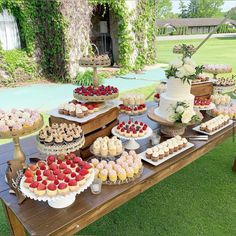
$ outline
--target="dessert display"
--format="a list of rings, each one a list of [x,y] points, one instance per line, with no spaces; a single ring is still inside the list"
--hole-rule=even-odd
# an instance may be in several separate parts
[[[232,72],[232,67],[227,65],[221,64],[208,64],[204,65],[204,72],[209,73],[215,74],[230,73]]]
[[[195,79],[194,78],[193,83],[208,82],[209,81],[209,77],[201,74],[200,74],[198,75],[197,75]]]
[[[51,126],[47,126],[40,130],[38,137],[41,144],[43,144],[49,146],[61,144],[65,144],[78,141],[79,139],[83,138],[83,132],[80,126],[78,126],[75,124],[70,124],[62,123],[60,124],[54,123],[53,122]]]
[[[39,112],[28,109],[21,110],[13,109],[9,112],[6,112],[2,110],[0,110],[0,138],[6,138],[17,137],[32,133],[34,131],[38,129],[43,125],[43,121],[42,117]]]
[[[91,176],[93,169],[92,165],[84,161],[79,157],[72,153],[65,156],[61,155],[56,157],[54,156],[48,156],[46,161],[39,161],[34,165],[30,165],[24,174],[22,181],[24,187],[37,196],[41,196],[54,197],[60,195],[65,195],[71,192],[76,192],[86,183],[87,179]]]
[[[112,157],[120,155],[123,151],[123,146],[121,140],[120,140],[115,136],[114,136],[111,138],[110,138],[106,136],[104,138],[100,137],[96,139],[90,149],[93,154],[97,156],[106,157]]]
[[[58,110],[59,114],[68,115],[73,117],[82,118],[88,115],[98,111],[105,107],[105,104],[103,103],[83,103],[79,102],[76,100],[72,100],[72,101],[65,103],[61,104],[58,108]]]
[[[176,136],[151,148],[148,148],[145,153],[145,155],[147,159],[151,159],[154,162],[167,158],[169,155],[179,151],[180,150],[181,150],[187,146],[188,142],[186,138],[182,138],[180,135]]]
[[[129,153],[125,152],[123,152],[120,158],[115,161],[108,161],[108,162],[104,160],[100,161],[98,159],[94,158],[91,160],[91,164],[94,166],[95,170],[95,177],[100,178],[103,182],[105,184],[121,184],[130,182],[139,177],[142,173],[143,167],[141,159],[139,155],[137,155],[135,151],[129,151]]]
[[[182,44],[178,44],[180,45],[175,45],[173,48],[173,52],[177,54],[183,54],[186,50],[189,54],[193,54],[196,50],[197,49],[193,46],[195,45],[189,44],[191,45]]]
[[[211,103],[211,99],[207,98],[197,97],[195,97],[194,103],[194,107],[197,108],[201,109],[206,108],[208,108]]]
[[[221,115],[226,115],[228,116],[232,119],[236,119],[236,104],[231,104],[231,105],[224,107],[218,107],[210,111],[210,115],[214,117]]]
[[[119,94],[118,88],[114,87],[109,85],[110,86],[108,86],[101,85],[97,87],[91,86],[83,86],[79,87],[74,90],[74,97],[79,100],[94,102],[96,102],[113,99],[117,98]]]
[[[143,114],[147,109],[147,108],[146,104],[143,104],[135,106],[128,106],[121,104],[119,105],[120,111],[120,112],[124,113],[128,115],[136,115]]]
[[[154,101],[159,102],[160,98],[160,94],[166,91],[166,85],[164,83],[160,83],[156,88],[156,92],[155,90],[156,93],[154,95]]]
[[[145,123],[137,121],[133,122],[131,121],[127,121],[129,122],[123,122],[119,123],[119,125],[115,127],[115,132],[120,135],[128,138],[132,137],[133,138],[142,137],[147,134],[147,131],[148,127]]]
[[[229,105],[231,102],[231,97],[228,95],[219,94],[215,94],[211,96],[211,98],[212,102],[216,104],[217,105]]]
[[[223,86],[221,87],[235,86],[235,80],[234,78],[230,78],[220,77],[222,78],[217,78],[217,80],[214,84],[214,86]]]
[[[145,104],[145,96],[142,94],[123,94],[120,99],[123,103],[123,105],[128,106],[136,106]]]
[[[230,119],[228,115],[220,115],[208,121],[201,124],[200,127],[200,131],[203,131],[207,133],[211,133],[222,128],[223,127],[228,124]]]

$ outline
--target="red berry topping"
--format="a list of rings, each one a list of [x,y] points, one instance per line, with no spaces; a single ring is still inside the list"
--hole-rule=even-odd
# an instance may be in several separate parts
[[[79,172],[80,171],[80,167],[77,167],[76,170],[76,172]]]
[[[37,170],[36,173],[36,175],[41,175],[41,171],[39,170]]]
[[[42,184],[47,185],[47,181],[45,179],[44,181],[43,179]]]
[[[73,163],[71,163],[71,168],[75,168],[76,165]]]
[[[52,156],[48,156],[47,161],[54,162],[55,161],[55,157],[51,155]]]
[[[42,177],[40,176],[38,176],[37,179],[37,181],[42,181]]]
[[[76,181],[80,181],[84,179],[85,178],[81,175],[77,175],[76,177]]]
[[[70,160],[66,160],[66,164],[69,165],[71,164],[71,161]]]
[[[53,183],[51,183],[47,186],[48,190],[53,191],[55,191],[57,188],[55,184]]]
[[[33,177],[29,177],[27,178],[26,178],[24,182],[27,183],[32,183],[33,181]]]
[[[53,172],[54,175],[58,175],[60,172],[60,170],[59,169],[55,169]]]
[[[43,184],[39,184],[37,188],[37,190],[46,190],[46,185]]]
[[[59,166],[60,169],[66,169],[67,167],[68,166],[64,163],[61,163]]]
[[[40,166],[40,170],[46,170],[46,166],[45,165],[41,165],[43,166]]]
[[[58,176],[59,181],[60,180],[64,180],[64,179],[66,175],[62,173],[59,173]]]
[[[77,181],[75,179],[71,179],[69,182],[69,186],[76,186],[77,185]]]
[[[39,184],[37,181],[32,182],[29,186],[31,188],[37,188]]]
[[[71,177],[73,178],[76,177],[76,173],[72,172],[74,173],[71,173]]]
[[[82,169],[82,171],[81,169],[79,173],[83,176],[89,173],[90,172],[86,169]]]
[[[68,183],[70,180],[69,176],[68,178],[67,176],[65,179],[65,183],[66,181]]]
[[[28,169],[27,169],[24,174],[26,178],[27,177],[28,178],[29,177],[33,177],[34,175],[32,171]]]
[[[70,174],[72,172],[71,169],[67,168],[62,172],[65,174]]]
[[[51,173],[51,171],[49,170],[44,170],[43,175],[45,176],[49,176]]]
[[[55,185],[58,185],[59,184],[59,180],[57,178],[54,182]]]
[[[62,190],[63,189],[67,188],[67,184],[65,183],[61,183],[58,185],[58,189]]]
[[[52,174],[50,174],[47,179],[50,181],[55,181],[56,177]]]
[[[89,163],[85,163],[83,167],[86,169],[89,169],[93,167],[89,164]]]

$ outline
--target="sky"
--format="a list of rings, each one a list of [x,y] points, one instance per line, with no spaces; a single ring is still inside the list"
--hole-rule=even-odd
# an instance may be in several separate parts
[[[223,12],[227,11],[233,7],[236,7],[236,0],[225,0],[224,3],[224,5],[222,7],[222,11],[225,11]],[[175,13],[179,13],[179,0],[172,0],[173,12]],[[188,3],[190,1],[188,0],[184,0],[184,2]]]

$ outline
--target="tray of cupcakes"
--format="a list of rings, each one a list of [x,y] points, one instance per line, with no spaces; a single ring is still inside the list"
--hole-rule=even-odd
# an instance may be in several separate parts
[[[178,135],[159,144],[151,148],[149,148],[145,151],[141,153],[140,154],[141,159],[155,166],[157,166],[168,160],[185,151],[193,147],[195,145],[187,141],[187,139],[182,137]]]
[[[108,159],[112,160],[122,154],[122,153],[124,149],[121,140],[114,136],[111,138],[110,138],[106,136],[105,137],[101,137],[97,138],[94,142],[90,147],[90,152],[97,157],[99,157],[103,159]]]
[[[68,153],[73,152],[79,149],[84,145],[85,141],[84,135],[82,130],[80,126],[79,126],[74,123],[70,124],[63,123],[59,124],[53,122],[51,126],[46,126],[42,129],[39,132],[38,136],[36,137],[38,150],[39,149],[42,153],[51,154]]]
[[[93,86],[83,86],[79,87],[74,90],[74,98],[81,101],[90,102],[103,102],[105,101],[114,99],[118,97],[119,93],[119,92],[118,88],[109,85],[107,86],[101,85],[97,87]]]
[[[142,94],[123,94],[120,99],[121,99],[122,103],[124,103],[119,106],[120,108],[120,112],[129,115],[134,116],[143,114],[147,111],[147,107],[145,103],[145,96]]]
[[[134,151],[130,151],[129,153],[125,151],[124,151],[121,156],[117,160],[113,161],[100,160],[100,161],[96,158],[91,159],[91,164],[94,166],[95,170],[95,177],[101,179],[103,183],[103,184],[110,185],[115,185],[126,184],[133,181],[141,176],[143,171],[143,165],[140,156]]]
[[[230,117],[227,115],[219,115],[214,118],[206,122],[202,123],[196,127],[193,128],[193,130],[201,133],[209,135],[213,135],[218,132],[229,126],[233,124],[233,120],[230,120]]]
[[[40,129],[43,125],[43,119],[42,115],[38,112],[33,110],[27,109],[22,110],[12,109],[13,110],[7,112],[2,110],[0,110],[0,138],[5,139],[23,136],[30,134]]]
[[[89,187],[94,179],[94,169],[91,164],[84,161],[73,153],[67,154],[69,155],[48,156],[45,161],[39,161],[34,165],[29,165],[25,172],[21,180],[20,184],[20,188],[23,193],[29,198],[38,201],[48,202],[49,205],[54,208],[63,208],[68,206],[72,204],[75,200],[75,196],[79,194]]]

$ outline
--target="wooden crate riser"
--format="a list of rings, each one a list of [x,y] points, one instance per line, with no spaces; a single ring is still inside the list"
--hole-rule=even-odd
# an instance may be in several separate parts
[[[193,84],[191,88],[191,94],[195,95],[194,96],[206,98],[210,98],[210,97],[213,93],[213,84],[208,82],[208,83],[197,84]]]

